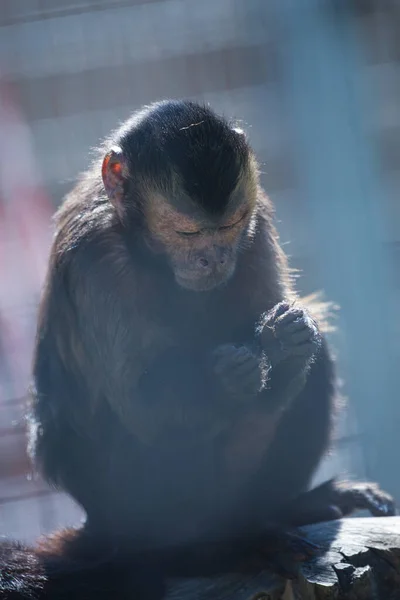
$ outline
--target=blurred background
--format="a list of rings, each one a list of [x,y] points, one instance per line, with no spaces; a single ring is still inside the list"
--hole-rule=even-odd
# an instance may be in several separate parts
[[[37,307],[51,234],[51,215],[79,173],[90,162],[90,151],[110,130],[142,104],[167,97],[189,97],[204,100],[226,116],[241,119],[262,164],[263,184],[275,204],[278,228],[292,267],[299,269],[298,288],[303,294],[323,289],[325,297],[340,306],[331,340],[339,356],[339,369],[348,406],[339,419],[332,451],[320,469],[317,479],[341,473],[351,477],[376,479],[400,501],[400,402],[400,308],[400,0],[0,0],[0,533],[29,540],[60,525],[77,523],[83,515],[68,498],[51,490],[32,472],[25,451],[24,414]]]

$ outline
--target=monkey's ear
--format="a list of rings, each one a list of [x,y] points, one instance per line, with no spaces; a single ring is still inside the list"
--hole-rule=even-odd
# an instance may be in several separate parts
[[[116,209],[118,213],[122,217],[123,207],[124,182],[126,175],[126,166],[124,157],[121,148],[117,147],[113,147],[104,157],[102,165],[102,177],[104,186],[107,194],[110,201]]]

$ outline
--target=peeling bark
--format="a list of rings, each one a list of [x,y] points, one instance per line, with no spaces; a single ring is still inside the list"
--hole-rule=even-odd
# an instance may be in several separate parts
[[[318,544],[323,551],[321,556],[303,564],[299,579],[288,582],[266,571],[247,577],[233,574],[223,577],[202,579],[171,581],[168,600],[353,600],[400,600],[400,516],[387,518],[352,518],[303,528],[310,540]]]

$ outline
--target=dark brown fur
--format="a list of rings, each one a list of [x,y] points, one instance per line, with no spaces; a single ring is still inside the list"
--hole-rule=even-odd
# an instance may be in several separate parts
[[[118,148],[111,156],[117,168],[111,171],[108,163],[96,163],[68,197],[56,216],[56,231],[39,318],[35,357],[30,450],[47,479],[72,495],[88,513],[84,534],[94,547],[113,549],[114,555],[261,533],[270,524],[282,526],[313,520],[312,513],[331,519],[330,504],[340,504],[331,484],[310,498],[310,515],[302,499],[297,520],[296,499],[305,493],[329,441],[335,386],[333,366],[325,340],[305,308],[299,308],[286,261],[272,221],[272,206],[259,186],[255,160],[245,139],[208,109],[187,102],[157,104],[125,125],[104,146]],[[197,292],[178,286],[176,276],[183,272],[201,278],[201,285],[209,285],[198,260],[222,255],[233,265],[222,284]],[[241,389],[233,344],[239,344],[260,377],[260,387],[247,395]],[[203,232],[192,242],[180,239],[182,228]],[[246,214],[235,230],[218,229],[232,224]],[[303,344],[295,345],[296,335],[307,335]],[[164,208],[170,214],[166,222],[159,217]],[[279,336],[285,334],[288,350]]]

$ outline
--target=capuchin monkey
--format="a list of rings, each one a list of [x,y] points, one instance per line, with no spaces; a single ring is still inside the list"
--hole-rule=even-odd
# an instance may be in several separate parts
[[[39,598],[60,598],[66,578],[75,598],[128,597],[163,597],[163,586],[137,566],[153,553],[164,576],[183,569],[190,548],[203,544],[196,565],[207,571],[207,544],[228,544],[239,549],[257,538],[279,572],[279,556],[310,556],[314,548],[292,528],[309,523],[341,517],[361,507],[377,515],[394,515],[394,501],[374,484],[339,485],[333,480],[310,492],[310,483],[329,442],[335,394],[334,366],[316,314],[298,301],[274,225],[271,203],[261,189],[257,161],[243,132],[207,107],[188,101],[163,101],[138,111],[104,143],[99,157],[65,200],[56,216],[56,230],[40,310],[34,359],[30,441],[31,454],[47,481],[73,496],[88,516],[83,529],[61,533],[32,550],[10,545],[2,549],[8,575],[1,598],[7,597],[7,581],[30,586]],[[26,556],[30,571],[19,560],[19,572],[12,568],[17,556]],[[214,571],[224,567],[210,549]]]

